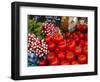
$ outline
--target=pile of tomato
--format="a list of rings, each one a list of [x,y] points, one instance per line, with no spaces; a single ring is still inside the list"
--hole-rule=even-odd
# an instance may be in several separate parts
[[[30,33],[28,35],[28,49],[29,53],[28,51],[29,56],[28,60],[30,65],[33,64],[31,65],[38,66],[36,65],[41,66],[45,66],[66,65],[70,65],[87,64],[88,62],[88,35],[87,30],[88,32],[87,25],[85,24],[78,24],[75,26],[75,30],[72,32],[66,31],[68,32],[58,32],[54,31],[55,29],[54,25],[51,23],[45,23],[47,24],[43,24],[42,29],[43,33],[45,33],[45,35],[43,39],[41,40],[34,35],[36,34]]]
[[[67,32],[64,34],[63,35],[56,33],[52,36],[49,36],[49,35],[45,37],[45,40],[48,46],[48,51],[47,60],[49,65],[66,65],[81,64],[87,64],[88,54],[88,46],[87,37],[87,33],[82,33],[79,31],[77,31],[72,33],[68,32]]]

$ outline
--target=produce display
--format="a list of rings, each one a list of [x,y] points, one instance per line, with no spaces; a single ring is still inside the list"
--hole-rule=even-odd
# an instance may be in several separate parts
[[[88,20],[86,17],[79,17],[61,16],[46,16],[32,15],[28,15],[28,27],[27,42],[28,66],[48,66],[65,65],[79,65],[88,64],[88,22],[87,24]]]

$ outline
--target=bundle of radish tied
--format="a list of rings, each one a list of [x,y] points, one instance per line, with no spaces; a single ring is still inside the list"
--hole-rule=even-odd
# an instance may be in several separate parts
[[[82,20],[78,21],[80,22],[75,24],[76,25],[70,25],[70,27],[73,26],[73,28],[70,29],[70,31],[66,28],[61,28],[66,26],[66,23],[65,26],[61,23],[62,24],[59,28],[59,25],[55,25],[57,24],[51,21],[47,22],[42,22],[40,23],[34,22],[31,20],[29,24],[30,29],[27,36],[28,36],[28,65],[31,66],[46,66],[53,65],[51,66],[60,65],[72,65],[83,64],[87,64],[88,62],[88,28],[87,24]],[[68,16],[67,18],[69,18]],[[73,24],[73,22],[71,23]],[[73,29],[74,28],[74,31]]]
[[[29,61],[27,62],[32,62],[29,64],[34,65],[45,65],[43,63],[47,64],[45,62],[46,60],[46,56],[48,53],[48,46],[45,41],[44,39],[41,39],[38,37],[33,33],[28,33],[28,55],[29,59],[28,57]],[[40,28],[41,29],[41,33],[43,33],[45,35],[52,35],[56,32],[55,27],[53,23],[43,23]],[[32,60],[34,56],[37,56],[36,57],[37,61],[33,61],[33,64],[32,61],[29,60],[31,59]],[[33,56],[30,55],[35,55]]]

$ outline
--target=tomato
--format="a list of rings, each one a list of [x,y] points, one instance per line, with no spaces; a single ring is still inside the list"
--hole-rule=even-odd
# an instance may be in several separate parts
[[[83,54],[86,54],[87,56],[88,52],[88,47],[86,46],[84,46],[82,50]]]
[[[80,47],[81,45],[81,47],[85,45],[85,41],[84,40],[80,40],[79,45]]]
[[[70,40],[70,42],[68,42],[66,46],[67,46],[67,49],[71,51],[74,50],[75,46],[75,41],[74,40]]]
[[[88,42],[83,40],[80,40],[79,45],[79,46],[84,47],[84,46],[88,46]]]
[[[74,39],[76,43],[79,43],[80,38],[78,37],[80,36],[76,35],[72,38]]]
[[[75,28],[78,32],[80,28],[79,24],[76,24]]]
[[[66,60],[63,60],[59,63],[62,65],[70,65],[70,62]]]
[[[56,45],[54,42],[50,42],[48,45],[48,49],[52,51],[53,50],[55,49]]]
[[[79,55],[78,58],[78,62],[81,64],[85,64],[87,61],[87,55]]]
[[[83,33],[80,33],[79,36],[79,37],[82,41],[85,37]]]
[[[67,52],[66,55],[65,55],[67,60],[69,61],[73,61],[75,57],[73,53],[71,52]]]
[[[47,54],[47,58],[49,61],[54,60],[55,56],[56,57],[54,52],[50,52]]]
[[[88,42],[86,40],[84,43],[85,46],[88,46]]]
[[[73,33],[72,34],[72,39],[75,40],[76,43],[78,43],[80,39],[78,34],[79,33],[75,32]]]
[[[59,51],[57,55],[59,59],[60,60],[64,60],[65,56],[65,53],[63,51]]]
[[[71,40],[72,39],[66,39],[66,43],[69,43]]]
[[[53,36],[53,38],[54,42],[58,43],[59,42],[63,40],[64,40],[64,38],[61,34],[55,33]]]
[[[53,60],[49,62],[51,66],[52,64],[54,66],[59,64],[59,61],[57,57],[55,57],[54,60]]]
[[[45,66],[47,62],[45,61],[47,60],[39,60],[38,65],[43,66]]]
[[[44,37],[46,38],[44,39],[46,43],[49,43],[51,41],[51,37],[52,36],[48,35]]]
[[[77,32],[73,32],[72,34],[72,38],[75,38],[73,37],[78,36]]]
[[[87,24],[80,24],[80,31],[83,32],[87,32]]]
[[[88,33],[84,34],[84,39],[87,40],[88,40],[88,35],[86,34]]]
[[[65,34],[66,38],[69,38],[70,34],[70,32],[66,32]]]
[[[71,63],[72,65],[76,65],[79,64],[77,60],[73,60]]]
[[[74,50],[74,54],[76,55],[80,55],[82,52],[82,48],[80,46],[76,46]]]
[[[78,24],[75,26],[76,30],[77,30],[81,32],[86,32],[87,30],[87,24]]]
[[[55,53],[57,53],[61,50],[58,48],[59,47],[55,48]]]
[[[66,41],[65,40],[58,43],[58,48],[61,50],[65,50],[66,48]]]
[[[81,32],[80,31],[76,31],[76,34],[79,36]]]

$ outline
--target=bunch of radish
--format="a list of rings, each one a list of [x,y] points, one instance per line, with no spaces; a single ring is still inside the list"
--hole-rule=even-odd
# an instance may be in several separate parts
[[[55,25],[54,24],[50,22],[51,23],[43,23],[41,27],[42,33],[44,33],[46,35],[53,35],[56,31]]]
[[[47,46],[44,40],[38,40],[40,39],[36,37],[33,33],[29,33],[28,36],[28,53],[32,53],[35,52],[37,56],[38,55],[42,55],[47,54]]]

